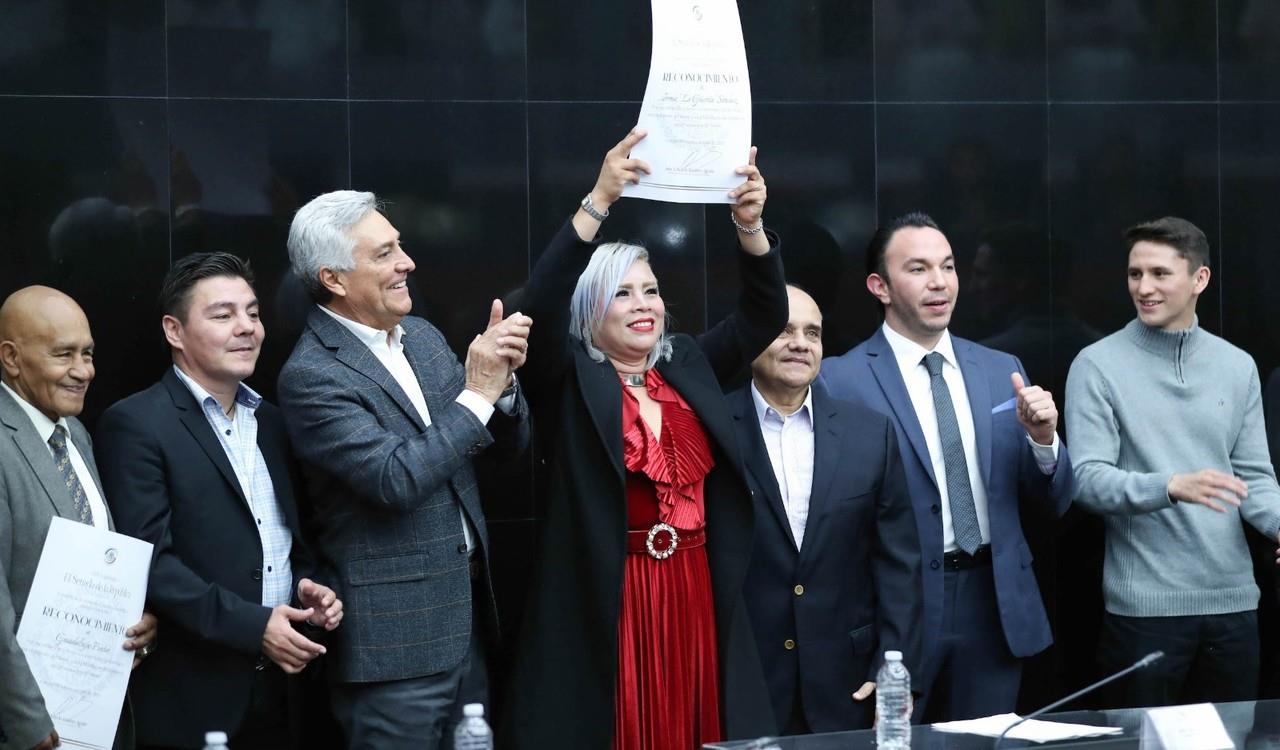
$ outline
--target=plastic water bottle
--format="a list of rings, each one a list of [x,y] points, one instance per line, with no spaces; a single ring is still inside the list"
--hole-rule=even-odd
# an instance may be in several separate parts
[[[876,706],[878,717],[876,732],[876,739],[879,750],[909,750],[911,745],[911,711],[910,676],[902,660],[901,651],[885,651],[884,662],[877,675],[876,692]]]
[[[464,706],[463,712],[464,716],[463,720],[457,727],[454,734],[454,750],[493,750],[493,733],[484,718],[484,705],[479,703],[472,703]]]
[[[211,731],[205,733],[205,743],[204,750],[228,750],[227,740],[228,740],[226,733],[221,731]]]

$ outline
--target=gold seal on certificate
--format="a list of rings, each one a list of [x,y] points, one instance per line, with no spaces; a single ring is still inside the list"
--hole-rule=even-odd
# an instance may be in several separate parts
[[[637,125],[649,135],[632,149],[631,157],[647,161],[653,174],[644,175],[638,184],[626,186],[624,196],[683,203],[732,203],[727,193],[743,181],[734,169],[747,163],[751,141],[751,93],[738,9],[735,0],[652,0],[653,46],[648,82]]]
[[[141,620],[152,553],[152,544],[63,518],[53,518],[16,636],[64,746],[109,750],[113,745],[134,655],[123,649],[127,629]]]

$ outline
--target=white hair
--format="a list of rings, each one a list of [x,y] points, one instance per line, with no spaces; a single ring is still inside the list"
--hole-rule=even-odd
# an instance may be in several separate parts
[[[614,242],[600,245],[593,253],[586,268],[579,277],[570,302],[570,315],[569,332],[580,339],[592,360],[603,363],[607,359],[606,354],[594,345],[594,337],[602,323],[608,308],[621,282],[633,264],[639,261],[649,262],[649,253],[645,248],[633,244]],[[655,366],[659,360],[669,360],[672,353],[672,345],[667,334],[667,320],[665,315],[659,339],[646,359],[646,369]]]
[[[354,268],[354,252],[356,241],[349,233],[350,229],[379,207],[375,193],[347,190],[340,190],[319,195],[298,210],[292,220],[287,243],[292,270],[316,302],[323,303],[330,299],[331,294],[318,278],[320,270],[326,267],[336,271],[348,271]]]

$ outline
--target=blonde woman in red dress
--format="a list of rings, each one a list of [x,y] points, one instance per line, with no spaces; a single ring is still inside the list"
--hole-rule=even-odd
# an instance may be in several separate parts
[[[627,750],[690,750],[705,742],[777,731],[740,592],[752,543],[753,510],[734,430],[721,391],[784,329],[788,308],[777,238],[762,229],[766,189],[752,150],[729,212],[737,234],[741,294],[735,311],[698,338],[668,331],[664,302],[646,250],[624,243],[595,244],[596,234],[627,183],[636,181],[649,167],[628,153],[644,135],[634,130],[607,154],[596,184],[537,261],[525,292],[524,309],[536,321],[521,379],[535,418],[541,462],[538,480],[544,502],[538,562],[516,660],[512,694],[499,742],[510,748],[570,747]]]

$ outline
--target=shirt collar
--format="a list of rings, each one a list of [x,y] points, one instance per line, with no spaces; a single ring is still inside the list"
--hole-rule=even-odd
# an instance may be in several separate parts
[[[173,368],[175,373],[188,389],[202,407],[212,400],[219,411],[225,414],[216,398],[174,363]],[[259,394],[242,382],[238,384],[234,403],[255,412],[263,399]]]
[[[921,365],[924,357],[932,351],[941,354],[946,362],[957,368],[958,364],[955,356],[953,343],[948,330],[944,330],[939,340],[931,351],[893,330],[886,322],[882,326],[882,331],[892,350],[901,371],[906,373]]]
[[[47,443],[54,432],[56,425],[61,425],[70,439],[70,430],[67,420],[61,417],[55,422],[51,420],[41,411],[31,404],[5,383],[0,383],[1,387],[12,397],[26,414],[43,442]]]
[[[377,329],[352,320],[335,312],[324,305],[318,305],[318,307],[350,331],[359,340],[371,349],[382,346],[394,350],[400,347],[404,329],[399,323],[390,332]]]
[[[750,384],[750,390],[758,421],[763,424],[767,415],[771,414],[781,423],[793,417],[804,415],[811,424],[812,421],[812,387],[808,388],[806,395],[801,407],[794,413],[788,417],[784,417],[768,404],[758,389],[753,379]]]

